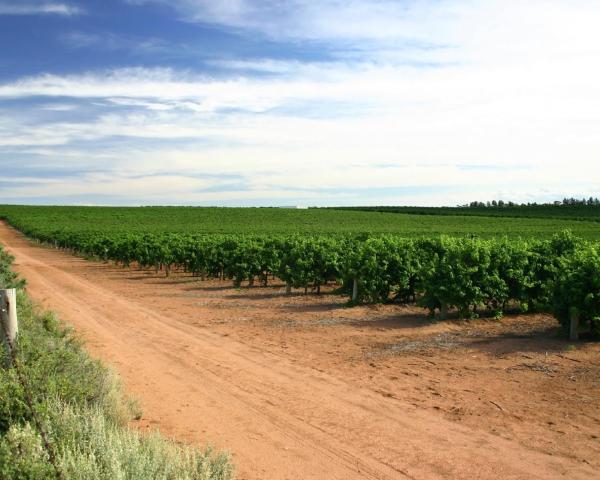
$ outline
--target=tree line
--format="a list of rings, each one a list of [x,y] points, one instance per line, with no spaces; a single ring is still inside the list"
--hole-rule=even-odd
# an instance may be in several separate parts
[[[483,202],[479,201],[473,201],[467,204],[459,205],[460,208],[483,208],[506,207],[525,207],[548,206],[600,206],[600,199],[596,197],[592,197],[579,199],[573,197],[569,198],[565,198],[562,200],[558,200],[553,202],[541,203],[534,202],[520,203],[509,201],[499,200],[495,200]]]

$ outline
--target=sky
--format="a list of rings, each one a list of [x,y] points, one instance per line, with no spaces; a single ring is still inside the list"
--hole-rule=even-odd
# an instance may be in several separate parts
[[[0,203],[114,205],[330,206],[335,205],[452,205],[497,199],[528,202],[600,195],[600,2],[593,0],[0,0]]]

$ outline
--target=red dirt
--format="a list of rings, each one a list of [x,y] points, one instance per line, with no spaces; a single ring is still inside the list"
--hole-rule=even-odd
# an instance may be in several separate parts
[[[429,322],[420,308],[388,306],[344,308],[345,298],[332,294],[285,297],[283,285],[236,289],[226,282],[202,281],[180,273],[171,277],[87,260],[31,243],[7,226],[0,223],[0,240],[16,258],[16,268],[28,281],[28,293],[45,307],[56,311],[84,337],[92,354],[115,366],[128,389],[140,402],[144,412],[139,428],[159,427],[162,432],[184,442],[213,445],[231,451],[240,479],[585,479],[600,478],[600,344],[580,342],[573,345],[556,337],[557,325],[550,316],[524,315],[500,320]]]

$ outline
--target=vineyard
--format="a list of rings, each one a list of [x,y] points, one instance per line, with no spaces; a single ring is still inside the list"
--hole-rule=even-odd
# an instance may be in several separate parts
[[[523,219],[527,218],[534,219],[544,219],[578,221],[591,221],[600,222],[600,205],[575,204],[557,205],[542,204],[540,205],[520,205],[453,207],[424,207],[402,206],[375,206],[353,207],[335,207],[336,210],[359,212],[369,212],[394,213],[415,215],[454,216],[501,217]]]
[[[470,215],[477,209],[459,209],[408,207],[416,210],[404,213],[327,209],[182,207],[82,207],[60,206],[6,206],[0,206],[0,216],[25,227],[31,226],[42,230],[57,229],[81,232],[130,233],[241,234],[271,235],[276,234],[319,234],[338,235],[391,234],[414,238],[444,235],[455,236],[475,236],[483,238],[495,238],[499,236],[507,236],[511,238],[550,238],[556,233],[569,229],[577,236],[592,240],[600,240],[600,223],[595,221],[580,221],[579,210],[573,210],[573,215],[563,218],[569,206],[545,218],[519,218]],[[600,207],[590,207],[597,214]],[[493,213],[493,209],[482,209]]]
[[[390,221],[401,215],[321,210],[305,211],[273,209],[247,209],[245,218],[242,209],[143,208],[2,207],[1,217],[33,239],[80,254],[113,261],[124,266],[162,271],[168,277],[173,270],[180,270],[202,279],[209,278],[230,279],[237,287],[243,284],[267,286],[275,277],[286,283],[288,293],[295,289],[319,293],[324,285],[333,285],[353,303],[413,303],[426,308],[430,315],[446,316],[451,310],[460,317],[499,316],[508,311],[552,311],[566,328],[572,315],[577,315],[581,323],[600,333],[600,249],[598,243],[564,231],[546,239],[534,238],[478,237],[463,224],[462,238],[441,235],[454,218],[446,217],[437,232],[431,216],[416,216],[431,230],[428,235],[401,229],[402,224]],[[396,234],[375,228],[385,216],[389,229],[398,228]],[[522,220],[502,219],[515,225],[517,231]],[[219,229],[238,230],[242,233],[218,233]],[[504,231],[498,223],[495,231]],[[480,218],[470,218],[475,224]]]

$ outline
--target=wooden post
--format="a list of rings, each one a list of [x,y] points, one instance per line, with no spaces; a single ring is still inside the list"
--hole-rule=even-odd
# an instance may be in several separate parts
[[[440,319],[443,320],[447,319],[448,310],[448,306],[447,303],[443,302],[441,303],[440,314]]]
[[[292,290],[292,286],[291,283],[287,282],[286,285],[286,292],[285,290],[286,295],[290,295]]]
[[[579,316],[576,312],[571,312],[570,316],[569,333],[569,339],[572,340],[578,340],[579,330]]]
[[[352,300],[354,302],[356,302],[358,298],[358,282],[356,278],[355,277],[353,281]]]
[[[10,350],[15,344],[18,332],[17,308],[16,303],[16,289],[0,289],[0,316],[1,330],[0,337],[6,345],[7,350],[9,354],[9,365],[11,362],[11,352]]]

